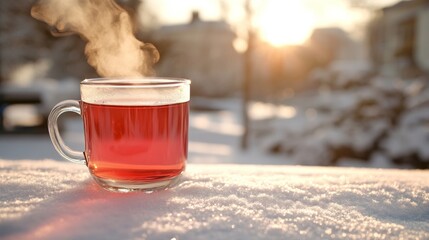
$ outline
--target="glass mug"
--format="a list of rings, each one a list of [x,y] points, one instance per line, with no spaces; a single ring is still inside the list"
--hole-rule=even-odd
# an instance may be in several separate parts
[[[151,191],[165,188],[175,183],[184,170],[187,157],[189,105],[190,95],[190,80],[184,79],[162,78],[131,78],[127,79],[115,78],[98,78],[94,79],[86,79],[80,83],[81,101],[67,100],[58,103],[52,110],[48,119],[48,128],[50,137],[55,148],[62,157],[73,162],[87,165],[92,176],[98,184],[107,190],[125,192],[138,190]],[[60,135],[57,122],[59,116],[65,112],[74,112],[80,114],[83,120],[85,144],[85,149],[83,153],[71,149],[65,145]]]

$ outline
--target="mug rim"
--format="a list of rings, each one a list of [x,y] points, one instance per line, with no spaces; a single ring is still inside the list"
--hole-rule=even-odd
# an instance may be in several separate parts
[[[108,77],[106,78],[91,78],[85,79],[79,84],[84,85],[109,86],[112,87],[151,87],[149,88],[158,87],[172,87],[184,85],[191,85],[191,80],[183,78],[161,77]]]

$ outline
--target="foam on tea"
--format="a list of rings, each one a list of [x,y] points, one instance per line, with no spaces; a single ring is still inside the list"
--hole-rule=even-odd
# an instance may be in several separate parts
[[[147,105],[151,106],[156,105],[166,105],[175,103],[188,102],[190,98],[190,88],[189,84],[183,85],[178,81],[172,78],[170,79],[146,78],[143,80],[139,78],[129,80],[125,83],[119,79],[105,79],[101,78],[96,81],[92,80],[85,80],[81,82],[81,100],[87,103],[111,105],[121,105],[138,106]],[[158,85],[157,90],[153,89],[154,85]],[[140,94],[142,89],[145,89],[144,94]]]

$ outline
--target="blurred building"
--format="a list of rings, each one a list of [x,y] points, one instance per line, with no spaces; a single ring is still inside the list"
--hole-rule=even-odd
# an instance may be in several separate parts
[[[203,96],[224,96],[232,93],[238,89],[241,78],[241,71],[242,62],[241,55],[233,48],[233,42],[236,36],[228,24],[224,21],[205,21],[201,20],[198,13],[194,12],[190,22],[186,24],[163,26],[154,33],[153,40],[161,55],[161,59],[156,68],[157,75],[165,77],[182,77],[192,79],[192,94]]]
[[[361,64],[365,57],[363,45],[351,38],[347,32],[340,28],[334,27],[328,28],[318,28],[314,29],[310,37],[305,44],[299,45],[292,45],[280,47],[275,47],[263,42],[256,42],[252,62],[253,66],[254,96],[264,95],[274,96],[278,99],[289,97],[291,92],[306,90],[311,87],[308,79],[312,77],[314,70],[327,69],[341,65],[341,67],[348,66],[356,67],[357,63]]]
[[[291,91],[298,91],[306,86],[306,80],[308,75],[315,66],[315,62],[311,50],[308,46],[300,45],[293,45],[278,47],[273,46],[267,43],[261,42],[256,42],[254,50],[252,54],[252,95],[258,98],[274,98],[277,100],[281,100],[282,98],[289,97]]]
[[[365,58],[363,46],[353,39],[350,36],[347,32],[342,29],[338,27],[328,27],[326,28],[318,28],[314,29],[312,33],[308,42],[308,46],[312,49],[315,59],[319,65],[328,65],[335,61],[359,61]]]
[[[424,73],[429,73],[429,0],[409,0],[400,2],[391,6],[381,9],[379,16],[371,25],[370,32],[370,49],[372,58],[377,65],[381,68],[384,73],[406,77],[414,76]]]

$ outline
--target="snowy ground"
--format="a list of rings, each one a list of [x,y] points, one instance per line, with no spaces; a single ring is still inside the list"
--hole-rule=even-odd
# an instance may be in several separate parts
[[[150,194],[135,193],[125,194],[108,192],[98,187],[90,178],[84,166],[58,161],[0,161],[1,188],[0,195],[0,239],[7,239],[429,239],[429,172],[412,170],[387,170],[340,168],[249,165],[223,164],[189,164],[185,175],[177,186],[171,189]]]
[[[239,120],[240,106],[237,100],[232,99],[202,104],[206,107],[220,108],[220,111],[193,111],[190,120],[189,165],[182,181],[170,190],[146,194],[139,193],[119,194],[104,191],[94,183],[85,167],[63,161],[54,150],[47,135],[27,136],[0,136],[0,160],[0,175],[0,239],[208,239],[429,239],[429,172],[410,170],[383,170],[369,169],[278,166],[282,164],[297,164],[282,155],[270,155],[265,152],[262,144],[253,141],[251,150],[244,152],[239,149],[240,136],[243,130]],[[66,142],[76,149],[83,149],[82,125],[78,117],[66,120],[64,135]],[[272,109],[256,104],[252,113],[254,118],[262,118],[274,113],[285,119],[302,114],[299,107],[284,107]]]

